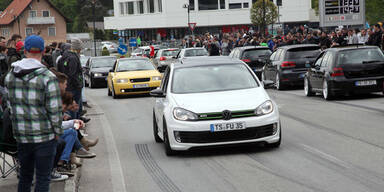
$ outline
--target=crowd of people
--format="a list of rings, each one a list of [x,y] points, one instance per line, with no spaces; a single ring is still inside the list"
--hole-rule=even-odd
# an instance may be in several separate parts
[[[68,43],[54,43],[46,47],[44,40],[40,36],[34,35],[29,36],[23,41],[20,35],[15,34],[9,40],[0,36],[0,87],[2,101],[7,103],[2,107],[9,109],[9,118],[2,121],[11,121],[12,137],[17,148],[17,159],[20,165],[18,191],[31,191],[32,182],[35,174],[36,182],[35,191],[49,191],[49,185],[51,181],[62,181],[74,175],[74,168],[82,165],[80,158],[92,158],[97,155],[88,150],[98,143],[98,139],[92,140],[86,138],[85,128],[90,119],[84,116],[87,110],[83,110],[83,106],[92,107],[83,102],[83,95],[84,80],[82,67],[79,55],[83,45],[80,39],[75,39]]]
[[[352,44],[357,44],[374,45],[381,48],[384,46],[383,35],[384,28],[381,25],[377,24],[368,29],[339,28],[333,31],[328,31],[314,30],[304,26],[295,27],[284,31],[282,30],[278,30],[276,35],[264,35],[259,32],[247,31],[242,30],[234,33],[221,33],[217,35],[213,35],[208,32],[203,35],[197,35],[193,37],[191,36],[182,40],[181,47],[185,48],[194,47],[205,47],[212,56],[219,55],[229,55],[232,49],[236,47],[251,46],[264,46],[269,47],[271,51],[275,51],[279,47],[287,45],[302,44],[316,44],[325,49],[336,46],[344,46]]]

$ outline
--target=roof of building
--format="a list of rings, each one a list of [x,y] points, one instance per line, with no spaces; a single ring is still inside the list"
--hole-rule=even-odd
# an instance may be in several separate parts
[[[0,14],[0,25],[6,25],[10,24],[21,14],[22,14],[25,9],[31,4],[33,0],[13,0],[11,4]],[[46,0],[48,4],[52,7],[57,11],[58,11],[60,15],[64,17],[67,22],[70,22],[70,20],[62,14],[60,10],[55,7],[49,0]]]

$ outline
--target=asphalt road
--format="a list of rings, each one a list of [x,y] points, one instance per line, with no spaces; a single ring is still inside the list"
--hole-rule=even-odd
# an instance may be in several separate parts
[[[308,191],[356,192],[371,191],[383,192],[384,188],[384,100],[383,94],[359,96],[328,102],[323,100],[320,96],[309,98],[305,97],[302,90],[292,90],[284,91],[268,90],[271,97],[279,104],[283,133],[283,140],[280,148],[268,151],[260,146],[253,146],[207,150],[187,153],[174,157],[167,157],[164,152],[163,145],[155,142],[152,135],[152,107],[155,99],[145,96],[124,98],[115,100],[107,96],[107,89],[86,89],[87,96],[93,107],[88,114],[92,119],[89,132],[91,137],[100,136],[100,143],[93,150],[99,156],[95,159],[86,161],[83,167],[82,176],[80,180],[80,191],[85,192],[105,191],[160,192],[194,192],[279,191],[289,192]]]

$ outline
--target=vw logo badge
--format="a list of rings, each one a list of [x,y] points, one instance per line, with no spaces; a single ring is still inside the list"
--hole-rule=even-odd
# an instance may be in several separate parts
[[[232,118],[232,114],[231,111],[227,110],[224,110],[223,113],[223,119],[226,120],[230,120]]]

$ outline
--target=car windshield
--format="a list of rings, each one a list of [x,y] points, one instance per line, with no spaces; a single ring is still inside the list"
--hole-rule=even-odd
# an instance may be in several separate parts
[[[164,57],[169,56],[177,56],[177,55],[179,51],[180,50],[174,49],[170,50],[165,50],[163,51],[161,56],[166,56]]]
[[[208,52],[204,49],[189,49],[191,50],[186,50],[185,53],[185,55],[183,56],[187,57],[202,56],[208,56]]]
[[[114,57],[108,57],[104,58],[93,58],[92,61],[92,68],[97,68],[112,67],[114,64],[116,60],[116,58]]]
[[[318,47],[299,47],[301,48],[296,48],[288,50],[287,53],[287,59],[294,59],[311,58],[317,58],[317,56],[321,53],[321,49]]]
[[[242,89],[246,89],[258,87],[258,83],[250,72],[245,65],[241,64],[235,64],[231,65],[214,65],[175,69],[172,82],[172,92],[176,94],[195,93],[209,92],[224,91]]]
[[[341,51],[338,57],[338,64],[360,64],[367,63],[380,62],[384,62],[384,56],[382,52],[382,51],[377,48],[374,48],[370,49],[357,49],[347,50]]]
[[[252,50],[246,50],[243,54],[243,58],[245,59],[256,60],[260,58],[267,57],[268,57],[273,53],[268,49],[254,49]]]
[[[153,70],[155,69],[150,61],[146,60],[121,60],[118,65],[117,70],[117,72],[132,71],[140,71],[149,70]]]

